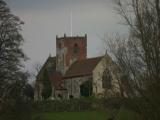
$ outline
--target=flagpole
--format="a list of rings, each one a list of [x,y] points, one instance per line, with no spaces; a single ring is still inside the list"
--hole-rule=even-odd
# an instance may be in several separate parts
[[[71,32],[70,30],[71,33],[71,37],[72,35],[73,28],[71,27],[73,27],[72,22],[72,12],[71,10],[70,17],[70,26]]]

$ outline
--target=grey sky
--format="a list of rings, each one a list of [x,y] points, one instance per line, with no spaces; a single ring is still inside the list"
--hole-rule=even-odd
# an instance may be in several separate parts
[[[88,37],[88,48],[87,46],[88,53],[88,57],[97,56],[102,53],[102,40],[100,39],[105,33],[109,33],[123,31],[125,28],[121,25],[118,24],[120,20],[119,16],[118,16],[114,10],[111,1],[113,0],[6,0],[11,9],[13,13],[21,18],[25,23],[23,27],[23,36],[25,40],[24,49],[25,53],[27,54],[30,59],[26,65],[27,70],[32,70],[33,63],[39,62],[43,64],[49,55],[55,56],[56,51],[55,46],[56,39],[56,35],[61,36],[65,34],[70,35],[70,13],[72,9],[73,17],[73,35],[83,35],[86,33]]]

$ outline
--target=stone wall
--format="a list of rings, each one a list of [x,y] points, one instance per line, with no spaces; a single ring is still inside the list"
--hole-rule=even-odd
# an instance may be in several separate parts
[[[113,72],[115,68],[114,64],[113,63],[113,62],[109,56],[105,56],[98,64],[94,70],[93,71],[93,95],[97,97],[109,97],[114,96],[120,94],[120,89],[118,81],[115,76],[114,72]],[[103,77],[105,70],[109,70],[109,72],[112,78],[111,83],[112,88],[111,86],[111,88],[106,88],[108,87],[105,88],[103,84],[104,84],[103,79]]]
[[[68,96],[69,95],[68,97],[71,95],[75,98],[80,98],[81,94],[80,93],[80,86],[85,82],[93,78],[91,77],[93,76],[84,76],[82,77],[77,77],[73,78],[65,79],[65,86],[68,92]]]

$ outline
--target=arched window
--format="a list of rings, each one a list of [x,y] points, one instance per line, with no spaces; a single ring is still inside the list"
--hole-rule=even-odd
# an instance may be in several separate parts
[[[79,48],[77,43],[75,43],[74,46],[73,51],[74,55],[77,55],[79,52]]]
[[[112,76],[110,71],[108,70],[110,69],[105,69],[105,71],[103,73],[102,80],[102,84],[103,88],[111,89],[112,87]]]

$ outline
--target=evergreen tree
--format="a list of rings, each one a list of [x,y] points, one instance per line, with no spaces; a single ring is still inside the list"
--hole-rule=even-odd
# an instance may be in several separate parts
[[[43,85],[42,96],[44,100],[48,99],[51,95],[52,91],[51,82],[49,78],[49,74],[47,70],[45,70],[43,76],[44,80],[43,78]]]

